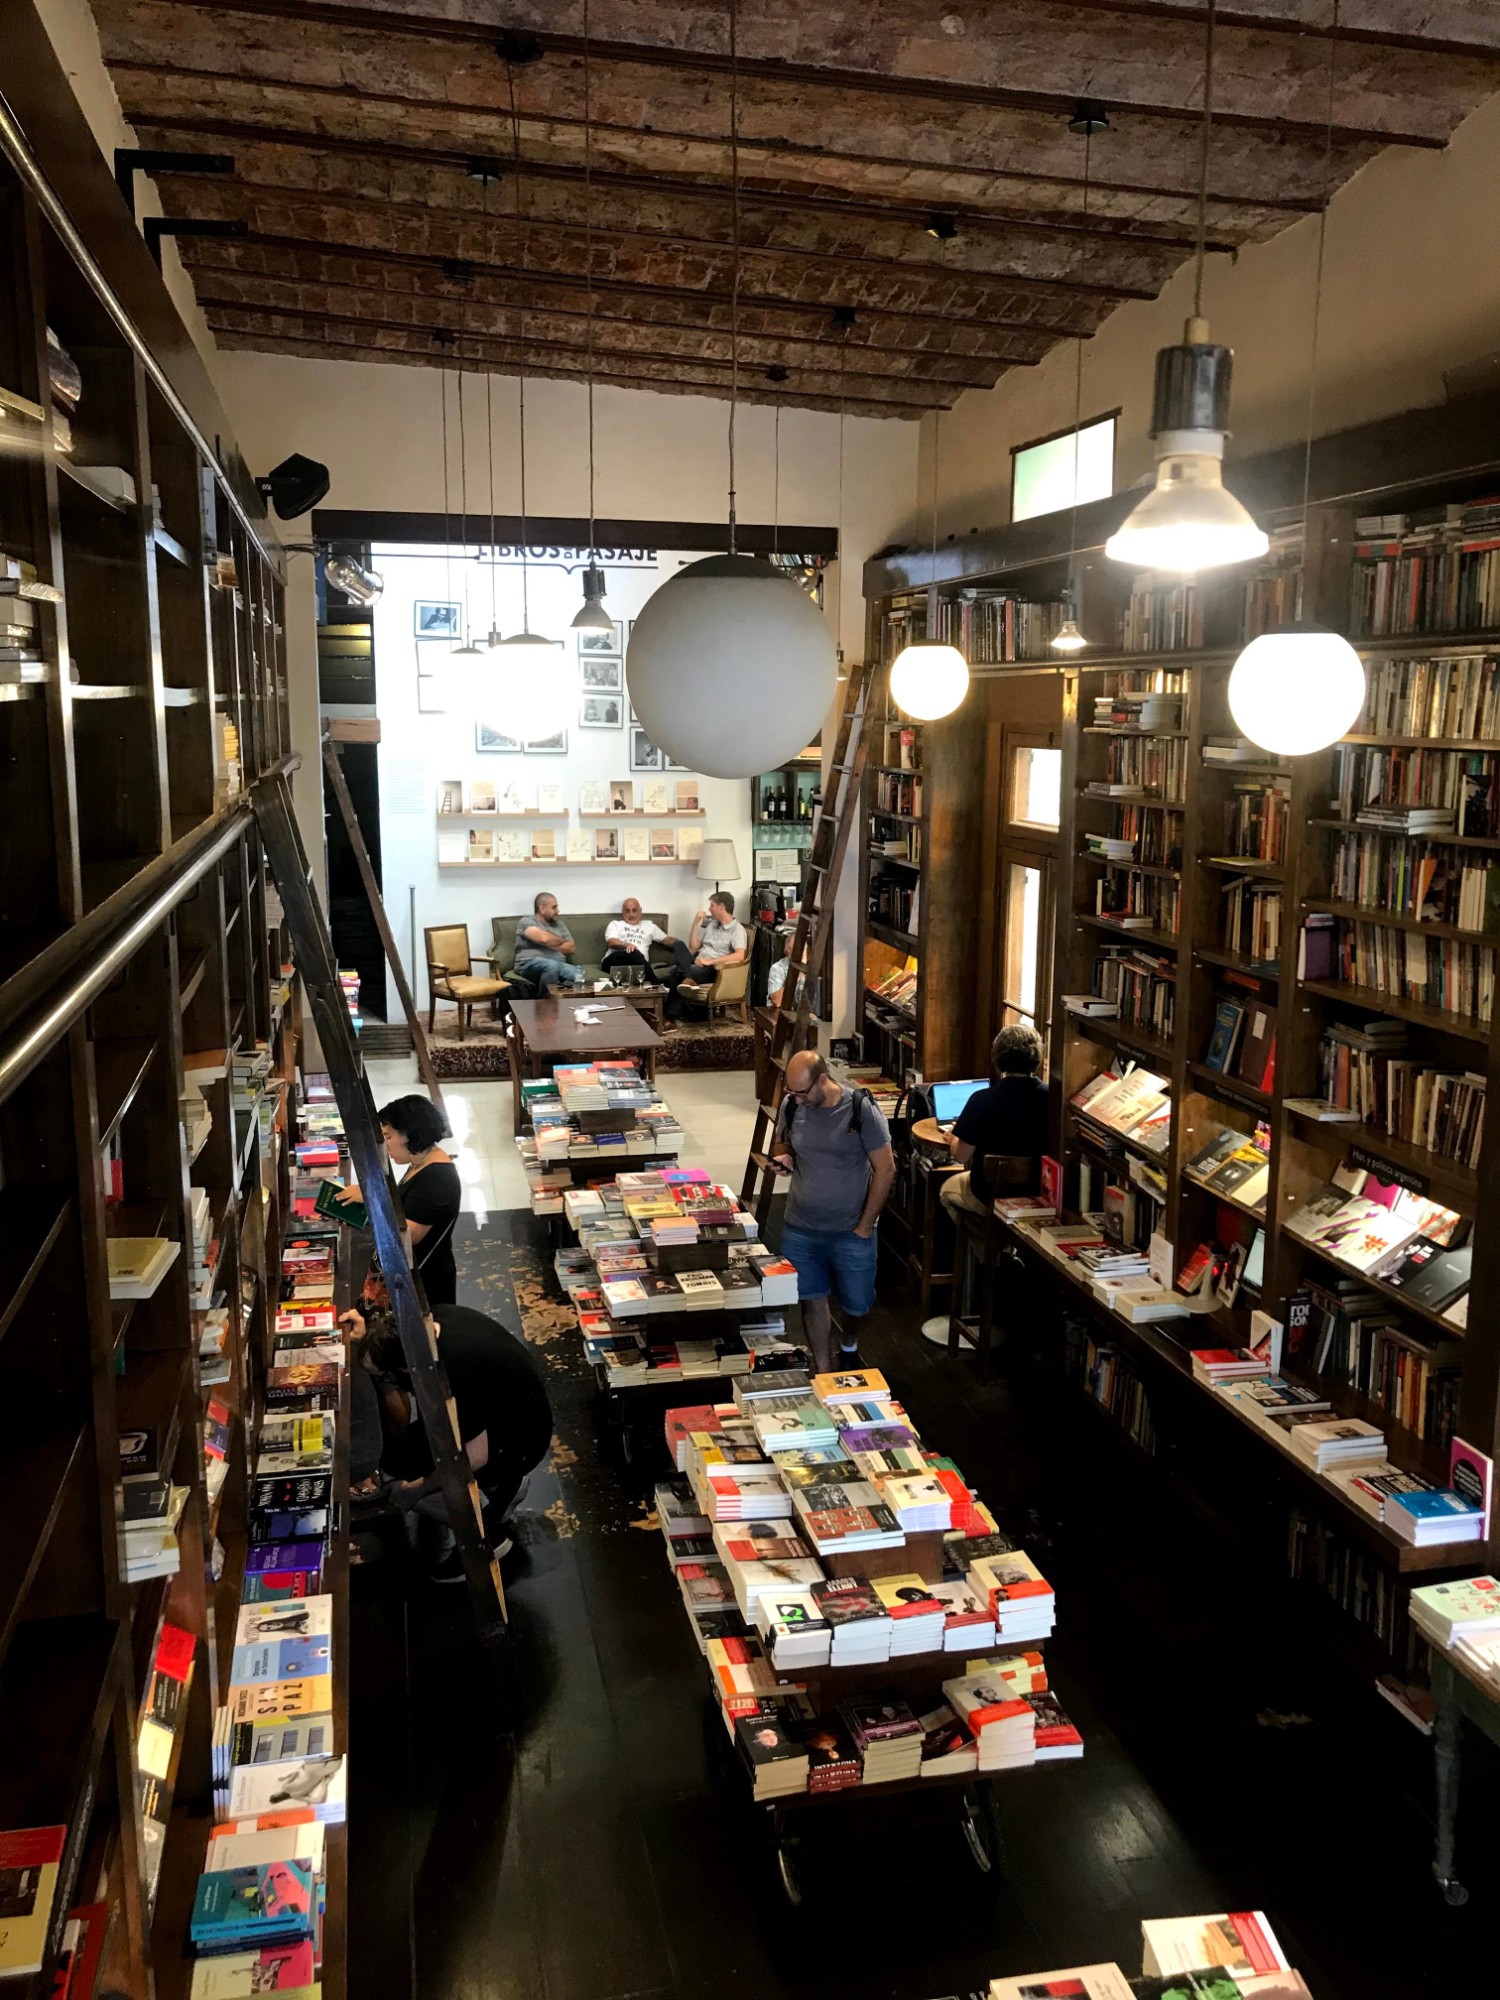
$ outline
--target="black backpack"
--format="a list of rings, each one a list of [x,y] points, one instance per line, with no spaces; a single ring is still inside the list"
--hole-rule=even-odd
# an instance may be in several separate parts
[[[777,1144],[790,1154],[794,1172],[796,1167],[796,1156],[791,1137],[791,1125],[797,1106],[796,1100],[786,1095],[779,1110],[776,1134]],[[869,1091],[861,1087],[853,1090],[849,1130],[853,1136],[862,1137],[866,1107],[873,1108],[873,1100]]]

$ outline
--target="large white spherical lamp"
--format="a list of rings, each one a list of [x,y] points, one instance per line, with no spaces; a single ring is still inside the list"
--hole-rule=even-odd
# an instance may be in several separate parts
[[[889,688],[891,699],[906,716],[919,721],[935,720],[952,713],[964,699],[970,686],[970,671],[962,652],[946,642],[925,640],[908,643],[897,655],[890,669]]]
[[[475,674],[481,719],[522,740],[541,740],[554,736],[572,722],[578,694],[578,676],[561,643],[524,630],[494,645],[485,657],[486,665]]]
[[[824,723],[835,693],[835,647],[832,632],[819,609],[801,587],[761,558],[723,554],[692,563],[662,585],[645,604],[631,631],[626,672],[629,695],[640,724],[652,742],[683,767],[715,777],[742,778],[772,769],[798,754]]]
[[[1366,692],[1365,668],[1351,644],[1337,634],[1305,625],[1256,637],[1237,657],[1228,685],[1228,703],[1237,728],[1255,744],[1283,756],[1305,755],[1328,747],[1350,730],[1363,708]]]

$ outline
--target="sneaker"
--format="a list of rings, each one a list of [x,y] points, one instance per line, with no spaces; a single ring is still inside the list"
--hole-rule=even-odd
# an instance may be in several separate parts
[[[841,1347],[837,1354],[837,1370],[842,1371],[853,1371],[862,1370],[864,1366],[858,1345],[851,1347]]]
[[[447,1556],[428,1570],[428,1581],[437,1584],[462,1583],[466,1578],[460,1551],[455,1547]]]

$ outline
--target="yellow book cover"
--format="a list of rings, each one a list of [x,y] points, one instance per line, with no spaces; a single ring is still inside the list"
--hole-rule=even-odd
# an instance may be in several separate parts
[[[0,1977],[38,1972],[45,1960],[48,1931],[67,1831],[64,1825],[0,1832],[0,1971]]]
[[[308,1677],[301,1679],[262,1684],[235,1685],[229,1689],[228,1706],[234,1722],[259,1722],[317,1714],[327,1709],[327,1677]]]

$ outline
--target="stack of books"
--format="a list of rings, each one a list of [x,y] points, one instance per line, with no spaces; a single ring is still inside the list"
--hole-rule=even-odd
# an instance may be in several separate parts
[[[1036,1761],[1036,1717],[1026,1695],[1045,1690],[1045,1674],[1026,1670],[1009,1671],[1003,1659],[943,1684],[943,1695],[977,1746],[977,1769],[982,1772],[1029,1766]]]
[[[1267,1359],[1246,1348],[1192,1349],[1191,1362],[1194,1379],[1214,1389],[1269,1377],[1271,1372]]]
[[[1383,1459],[1385,1455],[1385,1436],[1380,1430],[1360,1419],[1313,1415],[1305,1412],[1293,1412],[1293,1416],[1309,1418],[1291,1426],[1289,1433],[1293,1451],[1310,1462],[1320,1474],[1359,1462]],[[1273,1425],[1286,1425],[1289,1418],[1271,1419]]]
[[[976,1557],[966,1570],[966,1579],[995,1621],[998,1642],[1009,1645],[1026,1645],[1051,1635],[1055,1620],[1055,1593],[1023,1550],[1014,1551]]]
[[[810,1591],[772,1591],[763,1592],[757,1600],[754,1622],[766,1650],[779,1672],[829,1665],[832,1632]]]
[[[888,1660],[894,1636],[892,1622],[872,1583],[864,1577],[824,1579],[812,1585],[812,1600],[831,1631],[830,1666],[844,1666]]]
[[[1409,1604],[1411,1621],[1436,1648],[1445,1650],[1467,1642],[1500,1638],[1500,1579],[1486,1575],[1478,1577],[1422,1586],[1412,1591]]]
[[[894,1693],[886,1692],[867,1699],[847,1699],[840,1704],[839,1715],[862,1759],[864,1785],[893,1782],[920,1777],[924,1736],[922,1726],[905,1701]]]
[[[876,1487],[862,1480],[797,1488],[793,1494],[793,1511],[816,1554],[825,1558],[874,1549],[900,1547],[906,1538],[890,1508],[885,1505]]]
[[[915,1572],[907,1572],[873,1579],[875,1593],[891,1622],[890,1658],[894,1659],[941,1651],[944,1645],[947,1606]]]
[[[809,1757],[805,1745],[790,1734],[783,1722],[774,1715],[739,1718],[735,1726],[737,1747],[751,1774],[754,1798],[758,1802],[808,1791]]]

